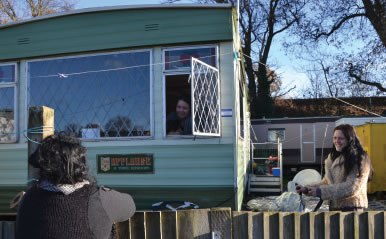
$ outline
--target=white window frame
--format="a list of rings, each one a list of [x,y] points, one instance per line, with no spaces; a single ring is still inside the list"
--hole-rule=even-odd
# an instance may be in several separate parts
[[[153,48],[145,48],[143,49],[132,50],[122,51],[112,51],[100,53],[80,54],[76,54],[68,56],[42,58],[26,61],[26,73],[27,77],[26,92],[27,96],[26,101],[24,112],[26,112],[25,128],[28,128],[28,107],[30,100],[30,95],[29,88],[30,82],[29,67],[29,63],[34,62],[53,60],[60,59],[66,59],[87,57],[108,55],[117,54],[129,53],[142,52],[149,52],[149,60],[150,68],[149,66],[150,75],[149,73],[150,81],[149,87],[150,107],[150,131],[151,131],[149,136],[124,137],[110,137],[88,138],[84,138],[80,137],[79,139],[83,141],[117,141],[128,140],[145,139],[149,139],[153,138],[155,134],[154,130],[153,99],[153,86],[154,82],[153,71]]]
[[[5,142],[1,142],[1,144],[17,143],[19,138],[19,133],[18,135],[19,130],[19,126],[18,121],[19,123],[18,106],[18,92],[17,88],[19,76],[18,75],[18,64],[15,62],[6,62],[4,63],[0,63],[0,66],[14,66],[14,74],[15,78],[13,82],[8,82],[0,83],[0,88],[9,88],[13,87],[14,91],[14,133],[16,134],[14,140],[9,141]]]
[[[192,77],[191,92],[192,100],[191,98],[192,106],[192,117],[193,135],[202,136],[221,136],[221,101],[220,80],[219,71],[218,69],[207,64],[195,58],[192,58],[191,77]],[[199,64],[204,66],[216,72],[218,82],[217,83],[217,102],[216,102],[218,110],[218,116],[217,114],[218,119],[217,123],[218,129],[218,133],[211,133],[205,132],[195,131],[196,126],[195,128],[196,105],[194,100],[194,96],[195,90],[194,92],[195,80],[193,76],[194,74],[194,66],[195,64]]]
[[[185,50],[194,49],[213,48],[215,48],[216,60],[215,59],[216,65],[215,67],[218,68],[219,64],[219,50],[218,45],[213,44],[207,45],[203,44],[205,45],[192,45],[184,46],[172,47],[168,47],[162,48],[162,69],[165,74],[170,72],[173,75],[178,75],[179,73],[183,74],[184,72],[188,72],[189,75],[190,73],[191,66],[185,68],[175,69],[169,69],[167,70],[165,66],[165,55],[167,51]]]
[[[239,102],[238,109],[238,111],[242,111],[243,115],[241,117],[241,112],[237,112],[237,118],[238,130],[239,128],[238,136],[241,140],[245,138],[246,131],[248,130],[246,127],[246,120],[245,122],[246,116],[246,100],[245,83],[243,82],[243,78],[242,76],[240,62],[236,60],[235,66],[237,79],[236,84],[237,82],[237,89],[238,93],[237,98]],[[243,125],[240,124],[243,119]]]
[[[201,45],[188,45],[184,46],[166,47],[162,48],[162,60],[163,82],[163,136],[166,137],[171,137],[176,138],[174,137],[192,138],[196,136],[194,135],[187,135],[173,136],[167,135],[166,128],[166,119],[167,115],[166,110],[166,77],[168,76],[179,75],[190,75],[191,73],[191,64],[190,67],[189,67],[177,69],[171,69],[167,70],[165,66],[165,55],[167,51],[182,50],[191,49],[214,48],[215,48],[215,58],[216,68],[219,69],[219,46],[216,44],[205,44]],[[193,104],[193,101],[191,101],[191,104]],[[191,105],[192,109],[193,105]]]

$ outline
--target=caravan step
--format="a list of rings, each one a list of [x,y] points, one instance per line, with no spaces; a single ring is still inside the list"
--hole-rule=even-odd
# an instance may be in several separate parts
[[[279,193],[281,192],[280,188],[249,188],[249,192],[279,192]]]

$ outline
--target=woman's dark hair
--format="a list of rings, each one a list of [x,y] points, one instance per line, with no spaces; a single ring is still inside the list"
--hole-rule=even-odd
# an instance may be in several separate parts
[[[179,100],[186,102],[189,106],[190,108],[191,106],[191,101],[190,97],[183,96],[179,96],[177,99],[176,103],[178,103],[178,101],[181,101]]]
[[[331,156],[332,160],[335,160],[339,155],[343,155],[345,160],[344,161],[345,177],[349,174],[355,165],[357,165],[359,174],[360,177],[362,173],[362,166],[363,168],[362,161],[368,158],[367,154],[364,150],[361,144],[359,139],[356,134],[355,130],[352,125],[347,124],[343,124],[335,127],[334,132],[340,130],[348,141],[348,145],[342,149],[342,153],[337,151],[334,144],[332,149]],[[372,167],[370,166],[371,170],[369,178],[371,178],[372,172]]]
[[[50,136],[43,140],[35,152],[29,157],[29,163],[34,167],[39,169],[40,180],[47,180],[54,184],[74,184],[86,180],[91,180],[86,163],[86,148],[82,146],[80,140],[74,137],[62,134]]]

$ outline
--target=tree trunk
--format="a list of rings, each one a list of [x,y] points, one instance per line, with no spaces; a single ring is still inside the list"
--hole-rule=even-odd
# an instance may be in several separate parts
[[[257,99],[256,83],[255,81],[256,79],[255,74],[253,68],[253,63],[251,57],[250,59],[251,48],[247,45],[243,48],[243,52],[247,57],[243,58],[245,59],[245,67],[246,73],[248,77],[248,88],[249,96],[250,108],[251,118],[253,119],[257,117],[258,108]]]
[[[368,0],[362,0],[365,8],[366,15],[369,20],[377,33],[384,47],[386,48],[386,1],[375,1],[375,3],[372,2],[374,1]]]
[[[267,69],[265,65],[260,63],[259,63],[257,75],[258,83],[257,101],[258,109],[257,118],[264,117],[270,117],[272,116],[273,108],[273,101],[270,94],[270,82],[267,76]]]

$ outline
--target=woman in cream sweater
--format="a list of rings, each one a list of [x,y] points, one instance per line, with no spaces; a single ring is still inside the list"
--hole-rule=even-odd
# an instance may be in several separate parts
[[[347,124],[337,126],[334,130],[333,139],[333,148],[325,162],[325,176],[319,183],[311,185],[299,186],[296,188],[298,192],[303,191],[307,195],[319,197],[324,200],[329,200],[329,207],[330,211],[363,211],[363,209],[368,207],[367,190],[367,183],[372,172],[371,162],[367,154],[364,150],[352,126]]]

